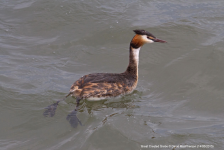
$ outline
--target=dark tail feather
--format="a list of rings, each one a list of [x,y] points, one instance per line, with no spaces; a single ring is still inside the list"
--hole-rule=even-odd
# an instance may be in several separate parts
[[[43,114],[45,117],[49,117],[47,116],[52,117],[55,115],[56,108],[57,110],[58,103],[65,100],[68,96],[72,94],[71,91],[69,94],[65,96],[66,97],[61,100],[59,100],[53,104],[50,105],[45,108],[46,109]]]

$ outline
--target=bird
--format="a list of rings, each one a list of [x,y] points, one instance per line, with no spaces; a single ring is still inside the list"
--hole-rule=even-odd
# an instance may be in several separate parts
[[[92,101],[106,99],[113,97],[116,97],[120,95],[124,95],[129,94],[136,88],[138,81],[138,73],[139,57],[139,53],[142,46],[147,43],[152,43],[156,42],[163,43],[168,43],[165,41],[157,38],[149,32],[141,29],[136,29],[138,30],[133,30],[135,34],[130,43],[129,50],[129,63],[127,68],[124,72],[120,73],[94,73],[82,76],[81,78],[74,82],[71,87],[69,92],[64,99],[60,100],[49,106],[44,109],[46,109],[43,114],[45,116],[54,117],[56,109],[60,101],[64,100],[71,95],[76,98],[76,107],[67,117],[67,119],[74,128],[78,126],[78,124],[82,125],[81,121],[76,116],[79,106],[80,100],[86,99]]]

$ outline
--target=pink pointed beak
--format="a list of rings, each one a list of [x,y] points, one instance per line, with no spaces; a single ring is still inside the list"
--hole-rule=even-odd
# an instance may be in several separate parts
[[[154,39],[154,42],[167,43],[166,41],[158,39]]]

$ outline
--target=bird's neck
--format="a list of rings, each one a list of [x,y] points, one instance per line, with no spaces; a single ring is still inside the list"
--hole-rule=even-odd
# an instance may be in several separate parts
[[[126,73],[137,79],[138,79],[138,70],[139,56],[140,48],[142,47],[134,48],[133,49],[132,45],[130,45],[129,56],[129,64],[125,72]]]

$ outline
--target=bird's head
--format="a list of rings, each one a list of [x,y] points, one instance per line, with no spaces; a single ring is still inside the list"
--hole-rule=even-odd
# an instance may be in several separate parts
[[[167,42],[156,38],[155,36],[148,32],[144,30],[134,30],[135,34],[136,34],[133,38],[131,42],[131,46],[134,48],[138,48],[142,46],[146,43],[155,43],[153,42],[167,43]]]

